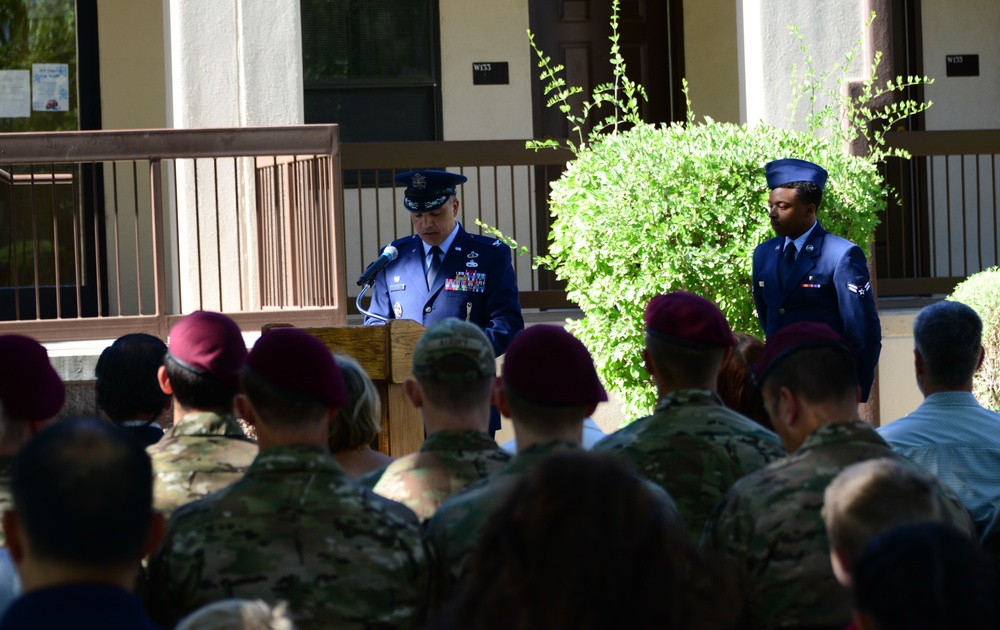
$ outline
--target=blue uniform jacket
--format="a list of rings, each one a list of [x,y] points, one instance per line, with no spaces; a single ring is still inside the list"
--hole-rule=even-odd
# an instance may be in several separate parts
[[[817,224],[798,256],[786,286],[779,287],[778,266],[785,237],[773,238],[756,247],[753,257],[752,283],[755,306],[766,336],[791,323],[803,320],[826,323],[851,343],[857,353],[859,382],[862,390],[862,401],[867,401],[874,378],[874,374],[881,348],[881,328],[864,255],[859,247],[847,240],[827,232]]]
[[[428,291],[425,278],[423,245],[417,234],[402,238],[391,243],[399,251],[398,257],[376,276],[369,311],[389,318],[414,320],[427,327],[449,316],[477,323],[491,340],[497,357],[504,352],[515,335],[524,328],[510,248],[498,240],[468,233],[459,225],[458,233],[443,260],[433,286]],[[366,316],[365,325],[378,325],[381,321]]]

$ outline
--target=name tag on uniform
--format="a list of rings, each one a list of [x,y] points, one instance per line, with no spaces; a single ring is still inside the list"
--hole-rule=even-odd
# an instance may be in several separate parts
[[[401,291],[405,290],[405,284],[391,284],[393,285],[389,285],[389,291]]]

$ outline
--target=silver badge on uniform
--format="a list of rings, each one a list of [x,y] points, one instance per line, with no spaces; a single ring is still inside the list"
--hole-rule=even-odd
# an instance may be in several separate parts
[[[809,244],[811,245],[806,245],[805,250],[808,252],[812,252],[814,249],[813,245]]]
[[[412,184],[413,188],[422,190],[426,188],[426,179],[421,173],[417,173],[412,176]]]
[[[471,251],[467,256],[467,258],[472,259],[478,258],[479,254],[475,251]]]
[[[396,275],[393,280],[393,281],[397,283],[400,282],[400,276]]]
[[[401,319],[403,315],[403,310],[401,304],[397,301],[393,307],[394,314],[397,319]]]
[[[470,261],[466,263],[466,267],[473,268],[474,268],[478,267],[478,263],[477,263],[473,261]]]

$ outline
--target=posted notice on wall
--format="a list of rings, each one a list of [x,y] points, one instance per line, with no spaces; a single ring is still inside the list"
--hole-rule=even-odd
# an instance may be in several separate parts
[[[67,64],[32,64],[32,107],[33,111],[64,112],[69,110],[69,68]]]
[[[30,87],[30,71],[26,70],[0,70],[0,118],[23,118],[30,117],[31,96]]]

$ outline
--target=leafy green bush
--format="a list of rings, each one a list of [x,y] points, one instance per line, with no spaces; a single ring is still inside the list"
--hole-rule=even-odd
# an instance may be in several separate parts
[[[846,103],[837,88],[829,90],[833,105],[809,112],[809,128],[826,125],[830,142],[816,134],[768,127],[696,121],[690,110],[686,124],[652,125],[641,122],[637,101],[645,96],[641,87],[628,80],[618,46],[616,0],[612,13],[611,61],[615,80],[597,87],[578,113],[570,100],[582,90],[565,84],[561,68],[535,47],[549,106],[557,106],[565,115],[576,138],[570,147],[576,153],[559,181],[552,183],[550,206],[553,218],[548,255],[535,259],[566,281],[568,297],[582,309],[584,318],[568,326],[590,349],[604,384],[619,393],[631,418],[648,413],[655,403],[655,394],[642,364],[644,307],[655,294],[685,289],[715,301],[735,329],[760,334],[750,288],[752,255],[755,246],[772,236],[766,205],[768,193],[763,169],[766,162],[791,156],[821,164],[830,174],[818,217],[826,229],[866,247],[889,192],[876,167],[877,160],[889,152],[881,142],[881,131],[888,123],[927,107],[918,103],[892,104],[884,115],[869,103],[922,78],[876,86],[874,76],[865,83],[860,100]],[[865,158],[847,155],[843,144],[859,136],[867,138],[873,151]],[[808,94],[812,105],[824,87],[814,80]],[[528,142],[529,149],[559,146],[555,140]]]
[[[866,243],[886,202],[882,182],[875,166],[807,134],[761,126],[752,128],[731,124],[709,122],[691,125],[655,126],[640,123],[626,131],[599,138],[580,150],[559,181],[553,183],[549,202],[555,219],[550,238],[549,255],[543,259],[567,283],[568,297],[583,310],[584,318],[570,326],[592,352],[605,385],[622,393],[631,416],[649,412],[656,398],[641,363],[641,349],[644,345],[642,316],[646,303],[656,294],[683,289],[707,297],[719,305],[734,329],[761,335],[751,296],[751,260],[754,247],[772,236],[766,205],[768,191],[762,168],[767,161],[781,157],[798,157],[822,164],[831,173],[819,217],[825,228],[861,244]]]
[[[961,302],[973,308],[979,315],[983,323],[983,343],[985,350],[984,363],[974,378],[973,392],[980,404],[995,411],[1000,411],[1000,268],[994,267],[970,276],[957,286],[948,299]]]

